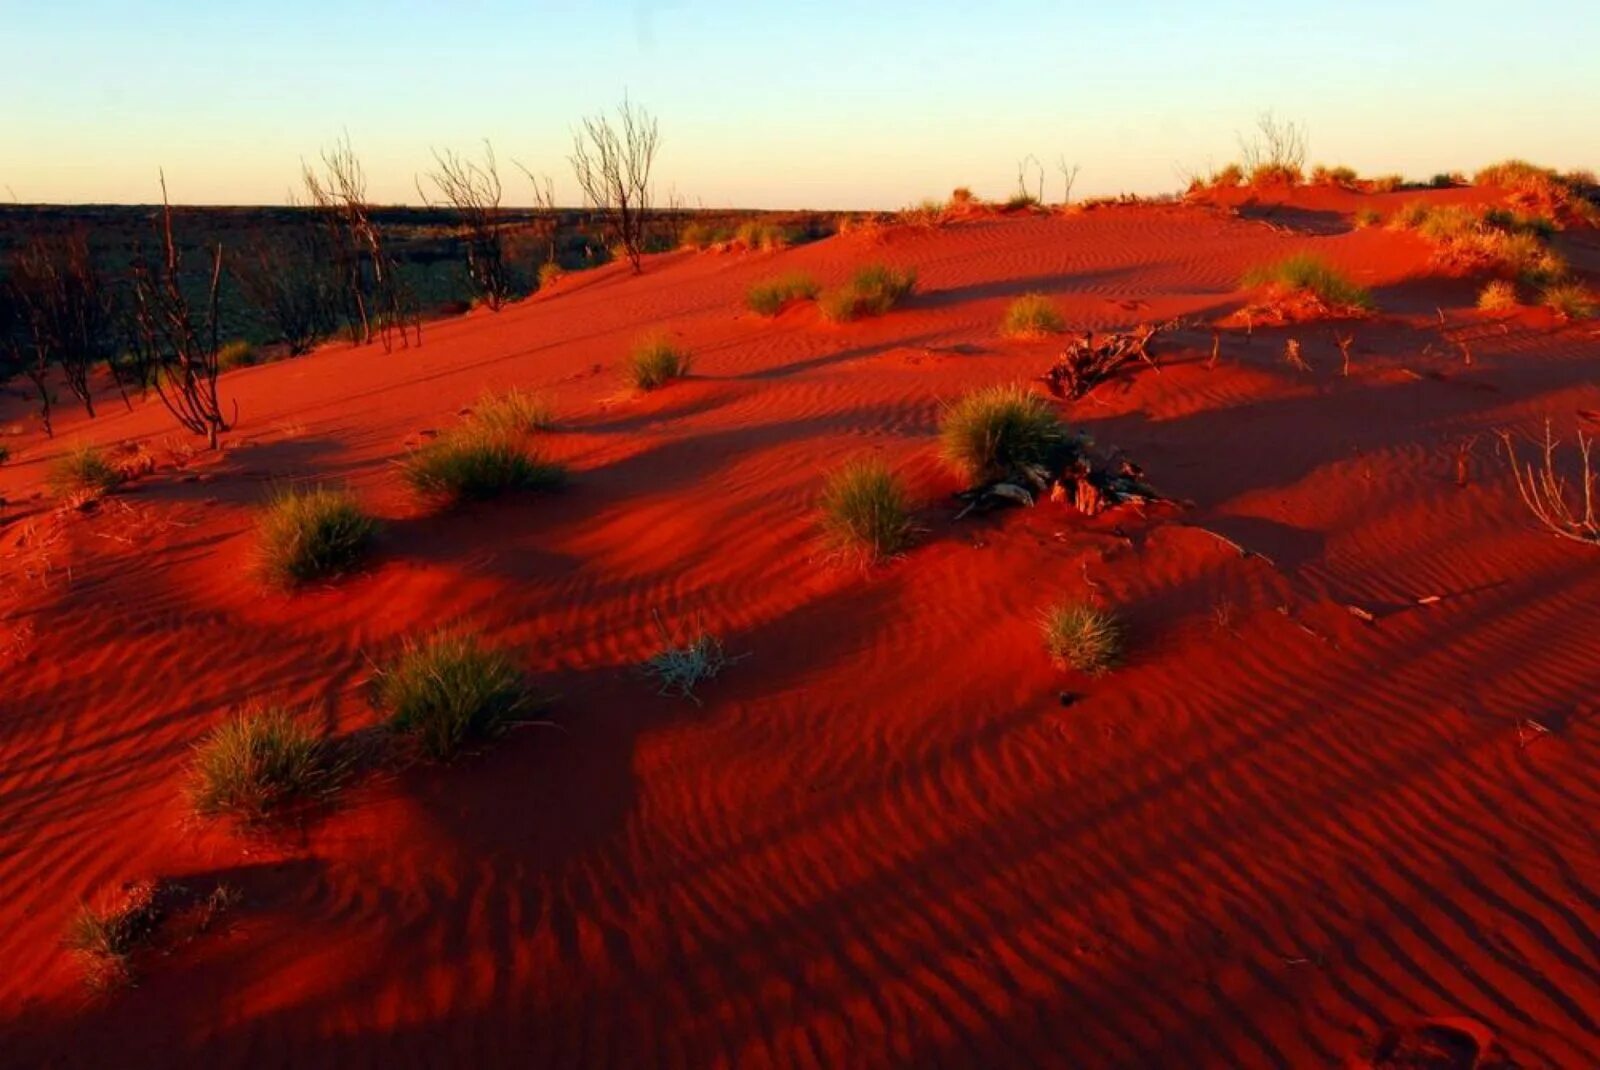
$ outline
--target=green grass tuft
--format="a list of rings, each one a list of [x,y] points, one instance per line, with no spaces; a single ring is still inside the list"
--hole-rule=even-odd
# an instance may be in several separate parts
[[[257,521],[261,575],[271,583],[285,586],[342,573],[356,565],[367,553],[379,524],[362,511],[354,496],[345,491],[322,487],[284,488],[273,493]]]
[[[550,405],[541,397],[526,393],[516,387],[500,393],[485,392],[472,407],[471,421],[480,427],[497,433],[522,434],[548,428],[553,422],[553,414]]]
[[[1321,259],[1309,254],[1298,254],[1272,265],[1254,268],[1245,275],[1242,281],[1244,286],[1276,285],[1286,290],[1311,292],[1328,305],[1337,308],[1370,308],[1373,302],[1367,290],[1350,281]]]
[[[1020,465],[1046,465],[1054,452],[1067,442],[1067,432],[1048,400],[1022,385],[998,385],[979,389],[962,397],[946,410],[940,422],[941,453],[949,466],[959,475],[976,485],[1007,476]]]
[[[625,366],[625,377],[632,386],[641,391],[648,392],[660,388],[670,381],[687,376],[692,365],[691,355],[675,345],[663,334],[655,334],[647,337],[637,344],[628,357]]]
[[[535,705],[510,657],[503,652],[485,645],[476,634],[453,629],[441,629],[418,641],[408,642],[399,657],[380,670],[373,681],[374,703],[387,714],[390,729],[413,736],[426,756],[447,761],[469,743],[493,738],[524,717]]]
[[[791,302],[815,299],[820,291],[820,287],[810,275],[796,272],[759,282],[750,287],[746,295],[746,306],[762,316],[774,316]]]
[[[1053,301],[1042,293],[1029,293],[1020,297],[1009,306],[1001,325],[1001,335],[1012,338],[1040,338],[1063,331],[1065,327],[1064,319]]]
[[[343,769],[322,734],[281,706],[243,712],[218,725],[196,746],[189,773],[188,796],[196,812],[204,817],[229,816],[246,823],[260,822],[288,803],[324,797],[335,789]]]
[[[488,500],[510,491],[550,489],[565,482],[565,471],[561,466],[543,459],[521,436],[468,422],[413,450],[402,464],[404,478],[415,493],[441,507],[465,501]]]
[[[868,459],[849,463],[827,477],[820,500],[821,525],[825,544],[836,555],[858,559],[867,565],[897,555],[909,546],[915,534],[910,497],[899,480],[880,460]]]
[[[915,288],[916,274],[912,269],[897,269],[881,264],[872,264],[863,267],[843,286],[824,292],[818,302],[824,317],[835,322],[846,322],[865,317],[883,315],[904,300]]]
[[[1107,672],[1117,661],[1122,649],[1122,629],[1114,616],[1085,602],[1068,602],[1055,605],[1046,610],[1040,622],[1046,649],[1052,660],[1063,668],[1072,668],[1091,675]]]
[[[99,447],[87,444],[79,444],[72,447],[62,456],[52,463],[48,475],[49,484],[56,495],[64,497],[93,497],[109,492],[123,482],[123,474],[113,466]]]

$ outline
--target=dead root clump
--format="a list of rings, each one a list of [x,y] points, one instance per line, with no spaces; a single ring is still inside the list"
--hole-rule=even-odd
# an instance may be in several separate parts
[[[1159,364],[1149,350],[1150,345],[1164,328],[1150,325],[1140,325],[1131,331],[1102,333],[1086,332],[1065,347],[1052,365],[1041,378],[1051,394],[1064,400],[1077,400],[1086,396],[1103,383],[1119,375],[1125,367],[1137,361],[1159,370]]]
[[[1262,299],[1248,304],[1218,321],[1218,326],[1251,329],[1258,326],[1276,326],[1367,318],[1371,313],[1371,309],[1358,305],[1333,303],[1313,291],[1273,286],[1269,286]]]
[[[83,903],[69,924],[65,943],[82,964],[85,983],[94,990],[108,990],[136,981],[136,959],[159,944],[169,947],[184,943],[209,930],[220,915],[238,903],[239,892],[227,884],[218,884],[205,895],[182,882],[165,879],[128,881],[101,894],[93,903]]]
[[[1580,471],[1575,489],[1558,470],[1556,455],[1557,443],[1547,420],[1538,462],[1523,463],[1520,458],[1509,432],[1500,432],[1519,495],[1534,518],[1547,530],[1558,536],[1600,547],[1600,516],[1597,512],[1596,491],[1600,477],[1592,463],[1592,441],[1580,431],[1577,437]]]

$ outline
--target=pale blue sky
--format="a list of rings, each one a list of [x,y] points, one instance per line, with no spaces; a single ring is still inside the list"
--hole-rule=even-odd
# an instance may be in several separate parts
[[[1234,157],[1236,134],[1267,108],[1309,129],[1312,161],[1423,176],[1518,154],[1555,167],[1600,166],[1600,23],[1591,0],[1215,3],[1115,0],[1106,3],[663,0],[380,2],[373,0],[0,0],[0,195],[25,201],[151,201],[163,166],[176,203],[282,203],[305,158],[348,130],[380,202],[417,200],[412,176],[427,166],[429,146],[471,148],[488,136],[504,162],[514,157],[555,176],[560,200],[575,199],[565,156],[575,120],[631,94],[661,119],[660,182],[710,206],[895,207],[966,184],[984,195],[1003,195],[1013,185],[1017,160],[1031,152],[1046,162],[1049,195],[1059,154],[1083,165],[1076,195],[1176,189],[1177,173]],[[526,202],[524,184],[506,164],[509,201]]]

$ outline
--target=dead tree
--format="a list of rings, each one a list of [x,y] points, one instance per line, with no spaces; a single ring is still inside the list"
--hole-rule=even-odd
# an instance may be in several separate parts
[[[1071,193],[1080,168],[1079,163],[1074,163],[1069,166],[1065,157],[1061,156],[1058,160],[1057,168],[1064,180],[1062,204],[1064,206],[1071,204]]]
[[[1076,400],[1085,397],[1101,384],[1116,376],[1129,362],[1138,361],[1158,370],[1160,365],[1147,348],[1163,328],[1150,325],[1142,325],[1129,332],[1114,332],[1097,336],[1092,332],[1086,332],[1063,349],[1052,366],[1041,378],[1052,395],[1065,400]]]
[[[392,349],[396,332],[403,346],[422,341],[420,315],[408,291],[403,285],[377,225],[371,219],[364,172],[347,139],[322,153],[323,172],[304,164],[301,175],[311,203],[323,219],[339,277],[344,311],[352,341],[364,345],[380,339],[386,351]]]
[[[163,175],[162,181],[163,207],[156,226],[160,253],[152,259],[142,247],[137,253],[132,268],[130,336],[137,358],[166,408],[186,431],[205,435],[210,448],[217,449],[219,434],[230,426],[218,398],[219,350],[219,293],[224,253],[219,242],[212,252],[206,303],[203,315],[196,315],[184,291],[181,255],[173,235],[172,216]]]
[[[246,298],[275,331],[293,357],[309,352],[320,338],[336,330],[340,294],[331,270],[333,251],[315,215],[295,205],[293,218],[279,233],[258,236],[250,247],[232,259],[230,270]]]
[[[559,220],[555,205],[552,179],[547,175],[537,174],[519,162],[513,161],[529,180],[533,188],[533,212],[530,225],[538,239],[547,249],[545,263],[555,264],[557,258],[555,238]]]
[[[1238,137],[1244,170],[1252,181],[1275,180],[1300,181],[1307,152],[1307,137],[1304,129],[1291,121],[1278,121],[1270,111],[1259,116],[1256,134],[1247,141],[1242,134]]]
[[[103,362],[121,385],[116,362],[118,317],[116,295],[100,273],[83,231],[63,235],[37,236],[13,259],[10,287],[21,333],[22,371],[39,393],[45,429],[51,434],[49,384],[52,369],[56,369],[91,418],[95,415],[91,379],[95,367]]]
[[[511,296],[511,282],[504,255],[501,205],[503,190],[492,145],[485,139],[483,163],[467,159],[452,151],[433,151],[436,169],[426,175],[437,194],[460,217],[464,231],[468,273],[473,287],[491,311],[498,311]],[[424,203],[432,207],[433,203],[419,181],[416,185]]]
[[[584,119],[582,129],[574,134],[573,153],[568,157],[587,204],[602,214],[616,246],[620,246],[636,273],[640,273],[646,222],[650,208],[650,175],[659,145],[658,122],[644,108],[633,105],[625,98],[618,110],[616,125],[605,115]]]
[[[1013,202],[1043,204],[1044,170],[1042,165],[1035,156],[1029,154],[1017,162],[1017,192],[1013,198]],[[1030,163],[1037,169],[1038,181],[1036,193],[1030,193],[1027,184]]]

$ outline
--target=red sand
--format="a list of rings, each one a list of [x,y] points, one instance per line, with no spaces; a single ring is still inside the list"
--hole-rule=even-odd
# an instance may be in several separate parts
[[[11,506],[0,539],[0,1061],[10,1065],[797,1065],[1336,1066],[1370,1053],[1386,1029],[1425,1017],[1473,1018],[1525,1066],[1591,1066],[1600,1043],[1600,877],[1594,821],[1600,799],[1600,552],[1534,531],[1496,452],[1496,427],[1571,429],[1600,408],[1597,335],[1529,310],[1502,326],[1471,309],[1474,283],[1428,276],[1426,248],[1412,235],[1349,229],[1353,205],[1403,201],[1313,190],[1270,225],[1195,208],[1142,207],[965,222],[937,232],[891,231],[882,245],[847,236],[780,253],[655,257],[643,278],[604,268],[506,310],[431,325],[420,350],[331,349],[224,377],[243,417],[221,460],[158,469],[88,515],[57,518],[34,492],[63,441],[181,441],[157,404],[66,424],[55,446],[28,437],[0,479]],[[1080,519],[1057,505],[955,523],[933,439],[941,403],[970,387],[1038,375],[1055,347],[995,339],[1008,300],[1042,289],[1082,327],[1228,312],[1244,268],[1309,246],[1372,286],[1384,315],[1357,325],[1354,374],[1341,379],[1327,327],[1297,327],[1312,374],[1282,363],[1284,329],[1225,339],[1221,366],[1204,370],[1210,335],[1196,330],[1163,367],[1067,410],[1103,444],[1125,447],[1159,488],[1194,505]],[[361,685],[398,637],[445,620],[469,620],[519,653],[564,730],[528,728],[475,758],[364,783],[300,834],[262,843],[191,822],[178,793],[187,747],[231,708],[258,696],[306,704],[340,733],[375,723]],[[488,385],[545,390],[561,416],[546,442],[575,473],[568,492],[421,517],[390,466],[414,432],[445,426]],[[104,997],[86,993],[60,936],[79,898],[136,876],[233,883],[244,899],[218,929],[144,964],[139,986]],[[347,481],[389,522],[376,566],[327,590],[266,594],[250,577],[252,507],[273,480],[305,476]],[[881,454],[926,496],[926,540],[905,559],[867,577],[817,560],[811,511],[822,472],[861,453]],[[883,319],[834,328],[803,306],[767,322],[741,309],[751,281],[796,268],[833,282],[870,259],[917,267],[919,295]],[[1130,664],[1092,682],[1051,668],[1036,637],[1042,605],[1092,590],[1130,621]],[[651,610],[703,622],[746,658],[705,689],[706,706],[660,697],[629,669],[655,646]],[[620,396],[615,366],[631,340],[661,324],[695,351],[695,377],[643,399]],[[1439,341],[1436,306],[1472,345],[1472,367]],[[1474,435],[1467,488],[1455,484],[1457,443]],[[1581,242],[1567,251],[1592,273],[1600,256]],[[1522,721],[1552,730],[1523,747]]]

